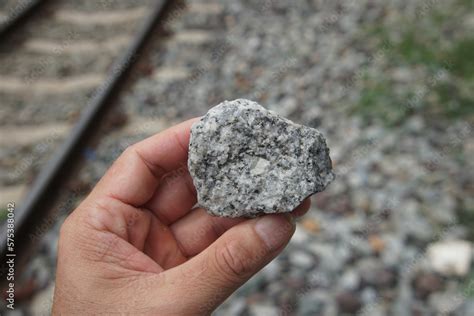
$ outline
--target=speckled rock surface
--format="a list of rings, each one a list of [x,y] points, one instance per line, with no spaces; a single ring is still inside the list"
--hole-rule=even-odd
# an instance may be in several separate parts
[[[316,129],[296,124],[264,108],[255,102],[244,99],[238,99],[233,101],[225,101],[214,107],[199,121],[193,125],[190,139],[188,166],[198,193],[198,204],[214,215],[229,217],[253,217],[263,213],[271,213],[290,212],[311,194],[322,191],[334,178],[329,152],[325,139]]]

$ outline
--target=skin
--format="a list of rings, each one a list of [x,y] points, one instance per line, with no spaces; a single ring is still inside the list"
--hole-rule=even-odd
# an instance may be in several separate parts
[[[108,315],[114,313],[148,315],[208,315],[239,287],[280,253],[289,241],[295,230],[294,217],[303,215],[309,208],[310,200],[305,200],[292,214],[267,215],[254,219],[234,219],[213,217],[200,208],[192,208],[196,203],[196,192],[186,166],[190,129],[196,118],[175,126],[129,147],[114,163],[90,194],[66,220],[60,231],[57,273],[53,307],[53,315]]]

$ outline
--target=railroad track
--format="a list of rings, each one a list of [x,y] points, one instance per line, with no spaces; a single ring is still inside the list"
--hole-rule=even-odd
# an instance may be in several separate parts
[[[118,1],[90,3],[92,2],[64,1],[41,1],[41,5],[36,5],[37,12],[15,30],[10,30],[8,38],[2,41],[0,49],[0,97],[2,101],[0,134],[4,135],[1,140],[2,150],[0,160],[0,166],[7,171],[0,175],[0,188],[1,204],[11,200],[18,201],[26,192],[28,187],[49,158],[54,148],[64,140],[78,119],[83,108],[96,89],[103,83],[114,60],[132,39],[146,15],[152,1],[134,1],[132,6],[125,1],[120,6]],[[23,6],[18,5],[5,9],[4,16],[22,16],[17,13]]]
[[[0,166],[7,172],[0,175],[0,193],[2,205],[14,200],[17,208],[17,243],[21,258],[25,262],[36,255],[23,253],[32,245],[57,234],[57,229],[64,218],[92,187],[108,166],[97,155],[110,155],[109,163],[132,143],[168,127],[178,121],[201,113],[202,107],[191,106],[187,108],[167,103],[160,93],[170,90],[172,94],[187,88],[208,68],[217,67],[212,63],[223,54],[215,48],[223,48],[223,8],[217,1],[203,2],[162,1],[158,3],[150,1],[100,1],[96,5],[89,3],[84,7],[72,0],[45,2],[40,10],[29,17],[0,47],[0,99],[2,103],[0,135],[9,135],[1,138]],[[2,252],[6,252],[2,235]],[[102,11],[104,3],[110,7]]]
[[[42,0],[34,0],[14,1],[6,0],[0,4],[0,37],[4,37],[10,32],[14,31],[18,25],[19,25],[24,21],[32,14],[36,11],[39,6],[45,2]]]
[[[9,201],[15,201],[17,209],[16,218],[18,232],[22,233],[29,226],[28,222],[38,215],[37,209],[46,207],[42,200],[51,187],[58,184],[51,181],[64,171],[64,162],[71,159],[71,154],[108,98],[117,87],[118,80],[126,71],[148,36],[164,7],[165,1],[154,3],[145,0],[129,3],[112,2],[81,5],[73,1],[45,2],[36,14],[22,24],[13,21],[10,25],[19,25],[17,30],[10,30],[2,44],[0,55],[2,62],[0,68],[0,97],[2,101],[2,126],[0,131],[2,148],[0,164],[6,172],[2,172],[0,179],[0,194],[3,206]],[[18,238],[21,245],[22,234]]]
[[[138,1],[113,1],[81,4],[71,0],[43,2],[37,13],[22,23],[11,21],[10,25],[18,25],[18,29],[10,30],[0,49],[0,98],[2,102],[0,135],[2,147],[0,163],[4,171],[0,177],[0,192],[2,205],[15,200],[18,232],[31,225],[25,223],[38,215],[36,209],[45,208],[43,199],[52,187],[60,183],[52,183],[64,170],[64,163],[72,158],[72,154],[110,97],[118,88],[118,83],[135,60],[159,17],[164,11],[166,1],[153,2],[148,0]]]

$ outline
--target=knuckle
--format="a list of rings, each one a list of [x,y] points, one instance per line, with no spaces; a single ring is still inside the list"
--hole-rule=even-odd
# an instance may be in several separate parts
[[[131,144],[133,145],[128,145],[123,152],[122,155],[126,156],[132,154],[136,153],[135,152],[136,148],[135,144]]]
[[[116,161],[122,161],[126,162],[130,159],[136,155],[136,146],[134,145],[129,145],[129,146],[125,148],[125,149]]]
[[[247,277],[252,271],[251,253],[241,246],[236,242],[230,242],[226,244],[216,252],[216,261],[217,267],[221,274],[230,281],[235,282],[241,281]]]

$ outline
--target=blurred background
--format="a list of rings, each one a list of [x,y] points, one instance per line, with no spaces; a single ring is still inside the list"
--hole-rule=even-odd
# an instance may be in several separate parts
[[[76,156],[78,163],[61,185],[48,215],[35,217],[36,227],[27,235],[34,245],[28,253],[27,265],[16,267],[16,308],[12,313],[1,303],[0,312],[7,315],[49,315],[51,307],[59,226],[96,183],[113,161],[128,145],[186,119],[202,114],[223,100],[250,98],[298,123],[317,128],[326,136],[337,177],[327,190],[312,198],[312,210],[297,223],[296,233],[286,250],[224,303],[215,315],[474,315],[474,272],[472,265],[474,219],[474,0],[366,0],[176,1],[159,22],[142,53],[136,56],[136,62],[101,124],[92,126],[97,135],[85,144]],[[34,10],[25,23],[0,42],[0,220],[4,223],[8,216],[7,202],[13,202],[20,208],[35,181],[76,124],[91,98],[115,70],[113,64],[132,42],[158,0],[105,0],[97,1],[49,0]],[[28,5],[28,1],[0,0],[0,25],[12,20]],[[1,261],[2,282],[8,270]]]

